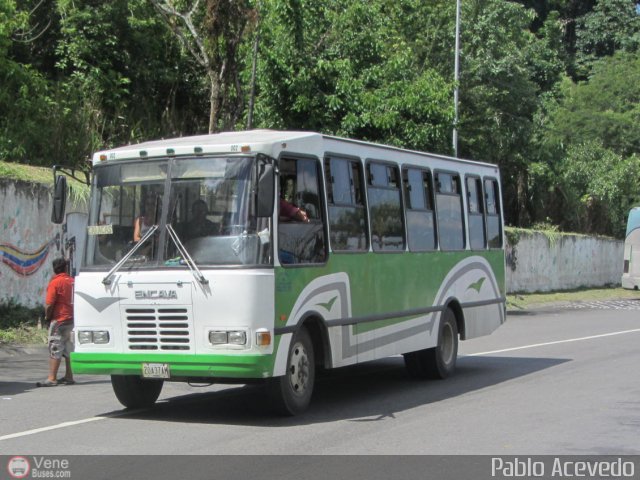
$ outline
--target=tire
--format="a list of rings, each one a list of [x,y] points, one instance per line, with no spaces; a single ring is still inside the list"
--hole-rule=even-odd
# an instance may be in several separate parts
[[[287,358],[287,373],[283,376],[271,378],[267,385],[268,393],[274,410],[281,415],[290,416],[300,414],[306,410],[312,397],[315,379],[315,361],[313,347],[308,331],[303,326],[292,338]]]
[[[438,332],[438,339],[436,347],[409,353],[404,355],[405,365],[410,376],[415,378],[444,379],[452,376],[455,372],[457,358],[458,344],[458,331],[455,314],[449,307],[442,314]]]
[[[138,376],[130,375],[112,375],[111,380],[112,386],[115,394],[120,403],[127,408],[147,408],[152,406],[156,401],[159,396],[163,386],[163,380],[153,380],[143,379]]]

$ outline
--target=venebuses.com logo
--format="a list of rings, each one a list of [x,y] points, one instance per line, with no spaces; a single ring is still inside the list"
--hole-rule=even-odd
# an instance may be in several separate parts
[[[7,470],[9,474],[12,478],[21,479],[26,478],[29,473],[31,469],[30,463],[25,457],[19,456],[15,456],[9,459],[7,466]]]
[[[32,478],[47,478],[66,479],[71,478],[70,461],[65,458],[53,458],[42,456],[32,456],[29,459],[23,456],[12,456],[7,463],[7,470],[11,478],[17,479]]]

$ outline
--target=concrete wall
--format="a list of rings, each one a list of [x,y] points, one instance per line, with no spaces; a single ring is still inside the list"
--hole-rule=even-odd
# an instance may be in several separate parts
[[[67,219],[75,218],[68,232],[63,226],[54,224],[50,222],[52,191],[44,185],[21,181],[0,179],[0,304],[12,301],[22,305],[32,307],[43,304],[47,284],[53,274],[51,263],[54,258],[69,254],[69,238],[86,233],[86,205],[67,205]]]
[[[606,238],[577,235],[557,235],[551,238],[541,233],[515,230],[510,236],[510,244],[507,248],[507,291],[512,292],[540,292],[573,289],[583,287],[596,287],[620,284],[623,265],[623,255],[624,241]]]

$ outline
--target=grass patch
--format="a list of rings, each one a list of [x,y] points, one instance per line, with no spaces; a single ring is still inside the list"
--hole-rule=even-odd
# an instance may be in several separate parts
[[[537,307],[544,305],[580,301],[610,300],[617,299],[640,299],[640,292],[617,287],[617,288],[581,289],[567,291],[546,293],[520,294],[513,294],[507,295],[507,308],[512,309],[519,310]]]
[[[11,179],[40,184],[53,188],[53,174],[51,168],[34,166],[17,163],[0,161],[0,178]],[[87,203],[90,193],[90,187],[70,177],[67,177],[69,188],[69,200],[75,204],[78,204],[83,202]],[[84,178],[81,173],[77,173],[80,178]]]
[[[0,346],[7,345],[46,345],[48,340],[48,330],[45,328],[38,328],[37,326],[27,325],[20,325],[22,326],[5,329],[0,329]]]
[[[51,168],[41,167],[36,167],[19,163],[3,162],[0,161],[0,177],[36,183],[38,183],[49,186],[53,186],[53,176]]]
[[[38,320],[42,321],[44,317],[44,307],[31,308],[20,305],[12,300],[0,305],[0,345],[13,344],[19,344],[23,345],[32,344],[47,344],[48,329],[44,328],[38,328]]]

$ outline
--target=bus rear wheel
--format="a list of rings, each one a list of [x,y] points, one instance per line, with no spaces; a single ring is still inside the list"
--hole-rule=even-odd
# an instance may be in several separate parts
[[[154,380],[144,379],[138,376],[132,375],[112,375],[111,380],[112,386],[115,394],[120,403],[127,408],[144,408],[151,407],[156,401],[159,396],[163,386],[163,380]]]
[[[436,347],[409,353],[404,355],[405,365],[410,375],[415,378],[445,379],[453,375],[455,371],[457,358],[458,344],[458,331],[455,313],[448,307],[442,314],[438,332],[438,339]]]
[[[304,412],[309,405],[313,391],[315,379],[315,361],[312,341],[306,328],[302,327],[294,336],[290,345],[287,361],[287,370],[285,375],[272,378],[267,385],[268,393],[275,411],[283,415],[291,416]]]

